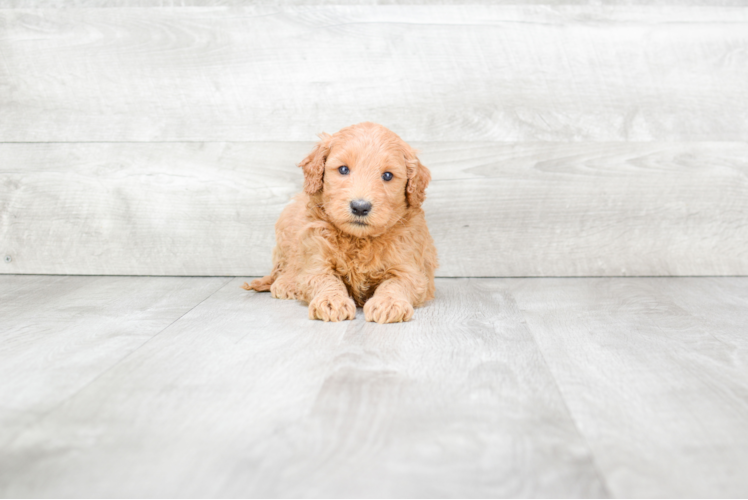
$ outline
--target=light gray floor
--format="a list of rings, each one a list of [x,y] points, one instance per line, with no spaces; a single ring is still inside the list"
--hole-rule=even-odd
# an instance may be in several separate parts
[[[748,496],[748,278],[644,278],[440,279],[436,298],[406,324],[381,326],[364,322],[360,309],[356,321],[332,324],[307,320],[305,305],[240,290],[244,278],[73,277],[0,275],[0,496],[414,496],[614,496]]]

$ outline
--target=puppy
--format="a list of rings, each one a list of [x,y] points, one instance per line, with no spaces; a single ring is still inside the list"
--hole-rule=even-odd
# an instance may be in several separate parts
[[[303,300],[309,304],[309,318],[330,321],[355,319],[356,305],[362,306],[366,320],[381,323],[410,321],[416,308],[434,297],[434,272],[437,266],[437,253],[421,207],[430,178],[430,171],[421,164],[413,149],[393,132],[378,124],[362,123],[342,129],[333,135],[321,134],[321,140],[300,164],[305,177],[304,188],[283,211],[276,225],[276,246],[273,252],[273,269],[271,274],[242,287],[248,290],[269,291],[274,298]]]

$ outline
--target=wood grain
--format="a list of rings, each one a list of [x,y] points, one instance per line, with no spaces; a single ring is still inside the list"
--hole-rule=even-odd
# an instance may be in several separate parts
[[[356,321],[333,324],[307,320],[305,305],[240,290],[237,278],[21,435],[0,454],[0,495],[4,496],[261,497],[399,497],[608,496],[587,450],[512,299],[501,283],[478,280],[439,280],[437,300],[417,311],[412,323],[382,326],[364,323],[360,308]]]
[[[242,7],[262,5],[275,7],[290,6],[369,5],[438,5],[488,4],[495,5],[516,5],[521,3],[516,0],[408,0],[404,2],[400,0],[0,0],[0,8],[34,9],[39,8],[128,8],[139,7],[162,8],[188,7]],[[602,5],[619,6],[643,5],[684,6],[728,6],[741,7],[748,6],[748,0],[522,0],[521,5],[544,5],[551,6],[574,5],[589,5],[598,6]]]
[[[590,144],[414,143],[433,175],[425,210],[440,256],[439,276],[529,276],[748,275],[748,143],[618,143]],[[301,189],[302,175],[295,166],[313,146],[305,143],[0,144],[0,260],[2,273],[193,275],[262,275],[270,270],[274,223],[289,198]]]
[[[223,285],[227,279],[91,277],[3,276],[0,280],[0,442],[3,458],[6,447],[22,430],[62,404],[151,339]]]
[[[417,311],[413,322],[399,325],[365,324],[360,308],[355,321],[335,324],[306,320],[306,305],[240,290],[238,278],[216,290],[217,279],[3,276],[0,280],[0,315],[14,333],[0,342],[3,410],[23,398],[17,414],[26,418],[0,452],[0,496],[7,497],[142,497],[504,497],[746,497],[748,451],[748,278],[438,279],[436,299]],[[50,409],[51,388],[77,384],[108,346],[128,345],[141,334],[139,346]],[[194,304],[196,298],[174,288],[207,291],[207,298],[143,344],[143,336],[178,307]],[[67,351],[59,340],[63,331],[69,338]],[[53,320],[64,327],[58,332],[48,326]]]
[[[708,6],[521,6],[509,5],[265,6],[246,7],[8,9],[0,11],[0,141],[308,141],[315,133],[367,120],[384,123],[410,141],[742,141],[748,136],[748,108],[737,104],[748,101],[748,9]]]
[[[748,492],[748,347],[745,328],[748,323],[748,279],[677,279],[612,279],[519,281],[512,291],[528,325],[538,343],[582,434],[590,445],[598,465],[614,497],[744,497]]]
[[[182,144],[96,144],[0,145],[0,156],[5,158],[0,195],[2,257],[10,255],[11,263],[0,262],[5,273],[192,275],[223,275],[260,274],[270,270],[275,222],[284,206],[301,187],[303,179],[300,170],[294,166],[311,148],[311,144],[217,144],[186,143]]]

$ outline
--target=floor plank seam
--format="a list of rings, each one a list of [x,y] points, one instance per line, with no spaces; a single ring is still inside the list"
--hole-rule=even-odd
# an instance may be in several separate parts
[[[225,282],[202,300],[186,311],[152,336],[136,348],[128,353],[77,390],[72,394],[45,412],[41,414],[35,419],[22,427],[13,438],[7,441],[3,446],[7,448],[13,445],[20,436],[29,429],[43,420],[80,394],[94,383],[119,365],[169,328],[233,281],[233,279],[228,278]]]
[[[594,452],[586,436],[581,430],[577,420],[570,407],[567,401],[567,397],[558,382],[556,375],[551,368],[533,330],[524,317],[525,313],[514,298],[512,298],[518,310],[522,315],[524,324],[525,324],[547,370],[551,377],[569,417],[580,438],[583,442],[588,450],[590,461],[601,484],[608,498],[618,498],[612,493],[605,476],[599,466]]]

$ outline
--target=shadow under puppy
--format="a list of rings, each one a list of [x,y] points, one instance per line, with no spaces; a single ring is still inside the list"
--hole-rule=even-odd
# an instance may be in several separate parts
[[[393,132],[378,124],[362,123],[342,129],[333,135],[321,134],[321,140],[300,164],[305,176],[304,188],[283,211],[276,225],[276,246],[273,252],[273,269],[270,275],[243,285],[246,290],[270,291],[274,298],[298,299],[309,303],[309,318],[327,321],[355,319],[356,305],[363,306],[366,320],[384,323],[407,321],[412,318],[415,308],[434,297],[434,272],[437,265],[437,254],[421,208],[430,178],[430,171],[421,164],[413,149]]]

